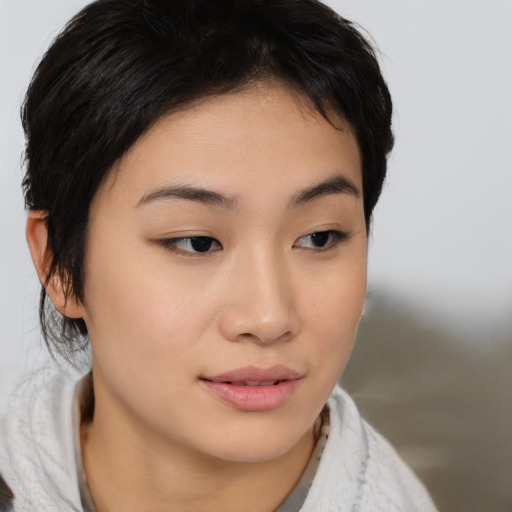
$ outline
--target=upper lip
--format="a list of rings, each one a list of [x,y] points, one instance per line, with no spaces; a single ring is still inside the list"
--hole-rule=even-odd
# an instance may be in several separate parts
[[[303,375],[294,370],[282,365],[275,365],[268,368],[260,368],[252,366],[248,366],[232,370],[221,374],[215,375],[202,376],[201,379],[219,383],[234,382],[246,382],[244,381],[259,382],[275,381],[296,380],[302,378]]]

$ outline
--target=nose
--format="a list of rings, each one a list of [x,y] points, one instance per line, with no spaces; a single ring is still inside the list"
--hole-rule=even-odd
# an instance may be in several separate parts
[[[296,299],[290,272],[285,262],[274,255],[265,253],[247,255],[246,253],[239,258],[230,268],[230,274],[227,279],[227,285],[230,289],[230,300],[222,314],[220,321],[220,328],[224,337],[231,341],[248,341],[263,345],[289,340],[299,331],[300,323],[296,308]]]

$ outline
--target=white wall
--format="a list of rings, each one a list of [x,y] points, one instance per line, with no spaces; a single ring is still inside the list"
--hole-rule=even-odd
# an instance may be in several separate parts
[[[390,179],[377,211],[370,260],[370,287],[398,296],[437,324],[463,333],[469,350],[484,349],[512,334],[512,2],[508,0],[332,0],[328,3],[347,17],[359,22],[371,33],[381,49],[384,69],[395,100],[396,149],[390,163]],[[38,285],[25,245],[20,161],[24,143],[17,112],[35,62],[64,22],[86,2],[79,0],[0,0],[0,285],[0,406],[16,375],[43,359],[37,320]]]

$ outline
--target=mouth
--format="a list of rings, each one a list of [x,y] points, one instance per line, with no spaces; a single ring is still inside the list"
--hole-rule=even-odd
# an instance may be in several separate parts
[[[209,382],[213,382],[230,385],[235,386],[274,386],[280,384],[281,382],[285,382],[285,380],[280,380],[258,381],[216,381],[208,379],[200,379]]]
[[[292,369],[282,365],[275,365],[268,368],[261,368],[249,366],[236,369],[217,375],[211,376],[207,375],[200,378],[203,380],[218,383],[244,386],[272,386],[284,381],[295,380],[301,379],[304,375]]]
[[[204,376],[199,379],[203,386],[218,399],[238,410],[255,412],[276,409],[285,403],[293,393],[303,378],[302,374],[284,366],[274,366],[266,369],[262,369],[254,367],[245,367],[214,376]]]

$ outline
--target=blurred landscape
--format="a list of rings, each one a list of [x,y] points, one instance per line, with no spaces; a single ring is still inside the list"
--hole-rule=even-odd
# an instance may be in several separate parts
[[[512,512],[512,359],[512,313],[511,329],[506,332],[497,332],[489,325],[489,340],[482,339],[480,348],[437,322],[429,321],[409,302],[382,292],[370,291],[366,311],[360,326],[355,347],[340,383],[355,400],[364,418],[389,440],[426,485],[440,512]]]

